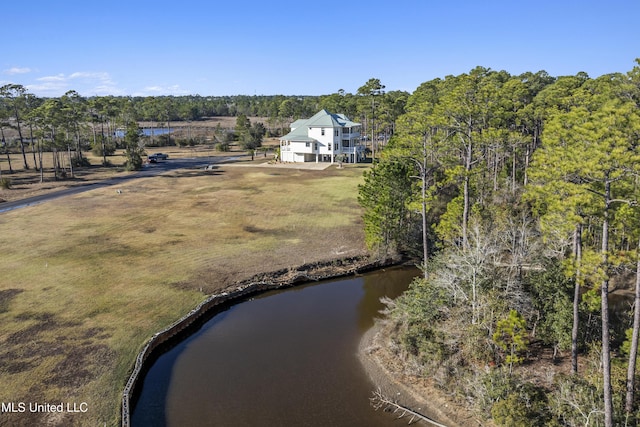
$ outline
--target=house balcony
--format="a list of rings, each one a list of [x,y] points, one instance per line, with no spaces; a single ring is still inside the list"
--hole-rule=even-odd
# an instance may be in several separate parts
[[[360,141],[359,135],[356,137],[352,137],[349,139],[342,139],[341,142],[341,146],[347,148],[351,148],[356,147],[362,145]]]

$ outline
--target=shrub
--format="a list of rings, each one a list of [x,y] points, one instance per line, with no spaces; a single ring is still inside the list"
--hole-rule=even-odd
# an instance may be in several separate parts
[[[550,413],[560,421],[562,425],[602,425],[603,419],[603,414],[602,391],[598,384],[593,384],[587,379],[573,375],[561,375],[556,376],[555,389],[550,399]]]
[[[572,305],[574,286],[573,279],[567,276],[561,262],[549,262],[541,272],[530,272],[526,277],[526,283],[531,294],[533,307],[541,315],[536,328],[536,338],[541,340],[544,344],[556,346],[559,350],[566,350],[571,348],[571,333],[573,321]]]
[[[3,177],[4,178],[0,178],[0,188],[5,189],[10,189],[11,187],[11,181],[9,178]]]
[[[199,138],[176,138],[175,142],[178,146],[183,147],[192,147],[196,145],[202,144],[204,142]]]
[[[147,145],[150,146],[160,147],[171,146],[175,146],[175,138],[174,138],[169,134],[163,134],[155,137],[155,143],[153,144],[148,143]]]
[[[104,155],[107,156],[111,156],[115,154],[116,148],[115,144],[111,143],[105,143],[104,150]],[[92,152],[95,156],[99,157],[103,156],[103,151],[102,144],[98,142],[92,148]]]
[[[230,144],[227,142],[220,142],[215,144],[215,149],[221,152],[226,152],[230,151]]]
[[[132,155],[127,156],[127,159],[124,165],[125,169],[128,171],[133,171],[142,169],[143,161],[141,155],[136,153],[130,154]]]
[[[235,141],[236,140],[236,136],[235,132],[229,131],[230,132],[226,132],[224,136],[224,141],[228,143],[231,143]]]
[[[90,160],[85,157],[78,158],[73,156],[72,161],[72,165],[75,167],[86,167],[91,166]]]
[[[518,427],[543,426],[548,425],[550,418],[548,411],[548,403],[545,390],[530,383],[524,383],[515,391],[509,394],[506,398],[495,403],[491,409],[491,413],[494,420],[498,425]]]
[[[448,356],[448,352],[446,347],[443,343],[444,338],[441,332],[431,329],[427,324],[414,324],[408,326],[407,330],[401,335],[401,342],[406,351],[416,357],[422,365],[438,364],[442,363]]]
[[[487,408],[491,408],[495,403],[505,399],[518,385],[515,377],[510,374],[507,369],[500,368],[496,369],[492,369],[485,373],[479,375],[475,378],[476,384],[473,388],[476,394],[476,398],[479,407]]]

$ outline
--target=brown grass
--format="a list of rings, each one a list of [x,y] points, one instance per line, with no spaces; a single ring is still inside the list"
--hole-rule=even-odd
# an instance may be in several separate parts
[[[121,186],[121,195],[108,187],[0,215],[0,244],[5,250],[0,260],[0,376],[0,402],[87,402],[89,410],[86,414],[4,414],[0,420],[15,425],[33,425],[48,422],[59,425],[117,425],[120,394],[138,351],[149,337],[184,314],[209,294],[258,273],[364,252],[360,209],[355,201],[362,170],[358,166],[320,171],[225,166],[211,171],[182,170],[151,179],[135,180]]]
[[[22,155],[18,153],[10,153],[11,165],[14,172],[10,172],[6,154],[0,154],[0,171],[3,178],[8,178],[11,182],[11,189],[0,189],[0,208],[2,202],[19,200],[67,188],[89,184],[115,176],[130,173],[124,170],[125,157],[122,150],[118,150],[114,155],[106,157],[111,166],[107,167],[102,166],[102,157],[95,156],[90,152],[83,152],[83,156],[89,160],[91,167],[74,167],[74,176],[56,180],[54,175],[52,153],[48,152],[43,154],[44,174],[44,181],[40,184],[40,174],[34,166],[32,153],[27,153],[27,162],[30,169],[24,169]],[[170,158],[200,157],[204,156],[213,157],[231,156],[239,157],[241,162],[250,161],[249,155],[237,146],[232,144],[230,152],[218,152],[211,143],[187,148],[183,148],[175,146],[161,147],[147,147],[145,151],[149,154],[160,152],[169,154]],[[264,138],[263,148],[271,149],[279,144],[279,140],[275,138]],[[67,153],[62,156],[63,167],[69,172]],[[264,156],[261,152],[256,158],[255,163],[265,162]]]

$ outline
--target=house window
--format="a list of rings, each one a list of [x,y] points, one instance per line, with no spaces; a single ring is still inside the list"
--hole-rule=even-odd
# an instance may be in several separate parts
[[[332,149],[332,145],[330,142],[328,145],[328,150],[331,151]]]
[[[323,127],[321,130],[321,135],[324,136],[325,134],[325,130]]]
[[[318,148],[318,143],[314,143],[314,148],[317,152]]]
[[[339,129],[336,129],[335,132],[335,136],[339,136]]]
[[[305,145],[306,147],[310,147],[310,143],[308,142],[306,142]]]
[[[350,132],[350,128],[346,127],[344,127],[343,129],[342,127],[343,134],[349,134]]]
[[[335,149],[338,150],[340,149],[339,143],[336,143],[335,145]]]

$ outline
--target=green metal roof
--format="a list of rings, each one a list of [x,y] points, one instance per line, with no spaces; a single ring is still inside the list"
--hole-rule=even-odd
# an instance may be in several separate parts
[[[299,128],[302,125],[308,120],[306,119],[297,119],[297,120],[292,123],[291,123],[290,127],[293,129]]]
[[[299,119],[293,122],[291,126],[293,129],[290,133],[282,137],[283,140],[310,141],[314,141],[314,139],[308,137],[307,127],[325,127],[329,128],[344,127],[351,127],[360,126],[360,124],[353,122],[344,115],[342,114],[333,114],[324,109],[308,119]]]
[[[296,128],[289,133],[280,138],[281,140],[295,141],[312,142],[316,140],[308,136],[307,127],[303,125]]]
[[[350,121],[345,115],[341,114],[333,114],[324,109],[317,113],[307,121],[306,126],[311,127],[348,127],[359,126],[360,124]]]

